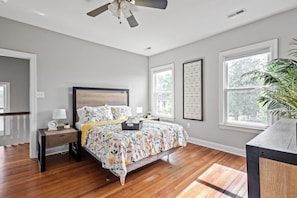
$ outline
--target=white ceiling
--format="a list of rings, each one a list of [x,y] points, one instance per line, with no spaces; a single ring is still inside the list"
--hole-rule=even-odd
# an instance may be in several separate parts
[[[100,6],[112,1],[113,0],[0,0],[0,16],[29,24],[93,42],[139,54],[149,56],[184,45],[191,43],[196,41],[231,29],[297,7],[297,0],[168,0],[168,5],[166,10],[162,10],[144,7],[136,6],[132,11],[140,26],[134,28],[130,28],[126,20],[122,20],[122,24],[108,11],[94,18],[86,15],[86,13]],[[227,15],[244,8],[247,12],[232,18],[228,18]],[[151,47],[150,51],[145,49]]]

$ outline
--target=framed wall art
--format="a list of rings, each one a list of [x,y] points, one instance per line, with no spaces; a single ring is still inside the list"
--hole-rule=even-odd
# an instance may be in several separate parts
[[[183,118],[185,119],[196,120],[202,121],[203,119],[203,59],[193,61],[184,63],[183,66]]]

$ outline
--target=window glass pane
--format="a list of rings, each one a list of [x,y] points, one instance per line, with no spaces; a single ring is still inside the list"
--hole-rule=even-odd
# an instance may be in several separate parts
[[[2,86],[0,86],[0,113],[5,112],[3,111],[4,105],[4,87]],[[4,121],[3,116],[0,116],[0,131],[4,131]]]
[[[0,108],[4,108],[4,87],[2,86],[0,86]]]
[[[246,90],[247,91],[227,91],[227,99],[228,103],[227,110],[227,122],[232,123],[244,124],[251,125],[261,125],[263,126],[267,124],[267,110],[257,103],[257,97],[259,94],[259,90],[254,90],[250,91]]]
[[[262,70],[264,65],[269,61],[270,53],[261,53],[263,54],[254,55],[240,58],[226,61],[225,64],[226,64],[228,80],[227,78],[227,87],[232,88],[246,87],[255,86],[259,86],[260,84],[261,83],[255,81],[249,82],[242,79],[241,77],[244,73],[252,71],[257,69],[258,70]]]
[[[172,71],[170,70],[166,70],[168,71],[164,71],[162,72],[156,73],[156,91],[158,92],[167,91],[171,91],[172,89]]]
[[[163,92],[164,93],[159,93],[157,94],[156,105],[156,113],[157,115],[170,116],[172,115],[172,93],[168,92],[167,93]]]

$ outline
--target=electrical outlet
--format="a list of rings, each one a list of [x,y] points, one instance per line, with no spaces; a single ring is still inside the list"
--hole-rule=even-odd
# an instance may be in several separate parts
[[[39,91],[36,93],[36,97],[39,98],[45,98],[45,92]]]
[[[187,128],[190,128],[190,123],[187,123]]]

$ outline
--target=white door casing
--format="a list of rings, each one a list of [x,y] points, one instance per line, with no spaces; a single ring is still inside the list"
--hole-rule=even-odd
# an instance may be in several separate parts
[[[29,96],[30,100],[29,104],[30,112],[29,120],[30,138],[30,158],[36,158],[37,156],[37,104],[37,99],[36,95],[37,91],[37,58],[36,54],[28,53],[24,52],[5,49],[0,49],[0,56],[1,56],[24,59],[29,60],[29,67],[30,73],[29,71],[30,76],[29,89]]]

